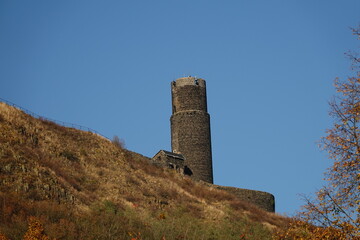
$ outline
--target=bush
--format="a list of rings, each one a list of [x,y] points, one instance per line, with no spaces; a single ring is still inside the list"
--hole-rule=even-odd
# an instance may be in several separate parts
[[[125,145],[123,140],[119,140],[121,139],[119,137],[115,135],[112,140],[112,143],[117,147],[120,149],[124,149],[124,147]]]
[[[64,151],[60,153],[60,156],[64,157],[72,162],[78,162],[79,160],[75,153],[72,152],[67,150],[64,150]]]

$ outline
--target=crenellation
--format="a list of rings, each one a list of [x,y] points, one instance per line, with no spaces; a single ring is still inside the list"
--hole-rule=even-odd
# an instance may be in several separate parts
[[[194,77],[188,76],[190,77],[187,77],[179,78],[172,82],[172,85],[177,87],[181,87],[187,85],[193,86],[206,87],[206,84],[205,80],[200,78]]]

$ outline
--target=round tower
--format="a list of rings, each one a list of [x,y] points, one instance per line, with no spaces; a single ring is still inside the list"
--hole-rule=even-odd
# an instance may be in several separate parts
[[[210,127],[210,116],[207,111],[206,83],[205,80],[193,77],[186,77],[184,78],[180,78],[171,83],[172,97],[172,115],[170,119],[171,123],[171,135],[172,151],[175,153],[182,154],[185,158],[184,164],[185,168],[184,170],[186,174],[191,175],[192,178],[196,180],[201,180],[209,183],[213,183],[212,159]]]

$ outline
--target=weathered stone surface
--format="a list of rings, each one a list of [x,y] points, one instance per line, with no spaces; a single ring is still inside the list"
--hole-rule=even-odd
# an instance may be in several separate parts
[[[181,154],[177,154],[163,150],[160,150],[152,159],[152,163],[155,165],[162,167],[173,169],[180,173],[184,174],[184,158]]]
[[[218,189],[224,190],[234,195],[241,200],[249,202],[267,211],[271,212],[275,212],[275,197],[271,194],[266,192],[247,189],[238,188],[234,187],[221,186],[217,185],[212,186]]]
[[[185,157],[184,166],[190,174],[193,179],[197,180],[201,180],[209,183],[213,183],[212,157],[211,146],[210,121],[210,117],[207,111],[206,86],[205,80],[192,77],[187,77],[185,78],[180,78],[171,83],[172,93],[172,99],[173,113],[170,119],[171,123],[171,130],[172,152],[181,154]]]
[[[206,84],[205,80],[192,77],[186,77],[175,80],[171,83],[172,95],[172,115],[170,119],[171,123],[171,134],[172,152],[181,154],[185,157],[184,162],[184,166],[194,180],[201,180],[210,184],[209,185],[229,192],[236,196],[241,200],[247,201],[261,208],[271,212],[275,212],[275,199],[273,195],[265,192],[224,186],[212,185],[213,180],[210,123],[210,116],[207,111],[207,107]],[[170,159],[160,158],[168,161]]]

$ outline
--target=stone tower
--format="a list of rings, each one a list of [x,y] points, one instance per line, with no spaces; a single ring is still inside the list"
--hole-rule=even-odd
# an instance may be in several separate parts
[[[172,152],[185,156],[184,167],[185,174],[191,175],[192,178],[196,180],[201,180],[209,183],[213,183],[212,157],[210,127],[210,116],[207,111],[206,83],[205,80],[192,77],[187,77],[183,78],[179,78],[171,83],[172,97],[172,115],[170,119],[171,123],[171,136]]]

